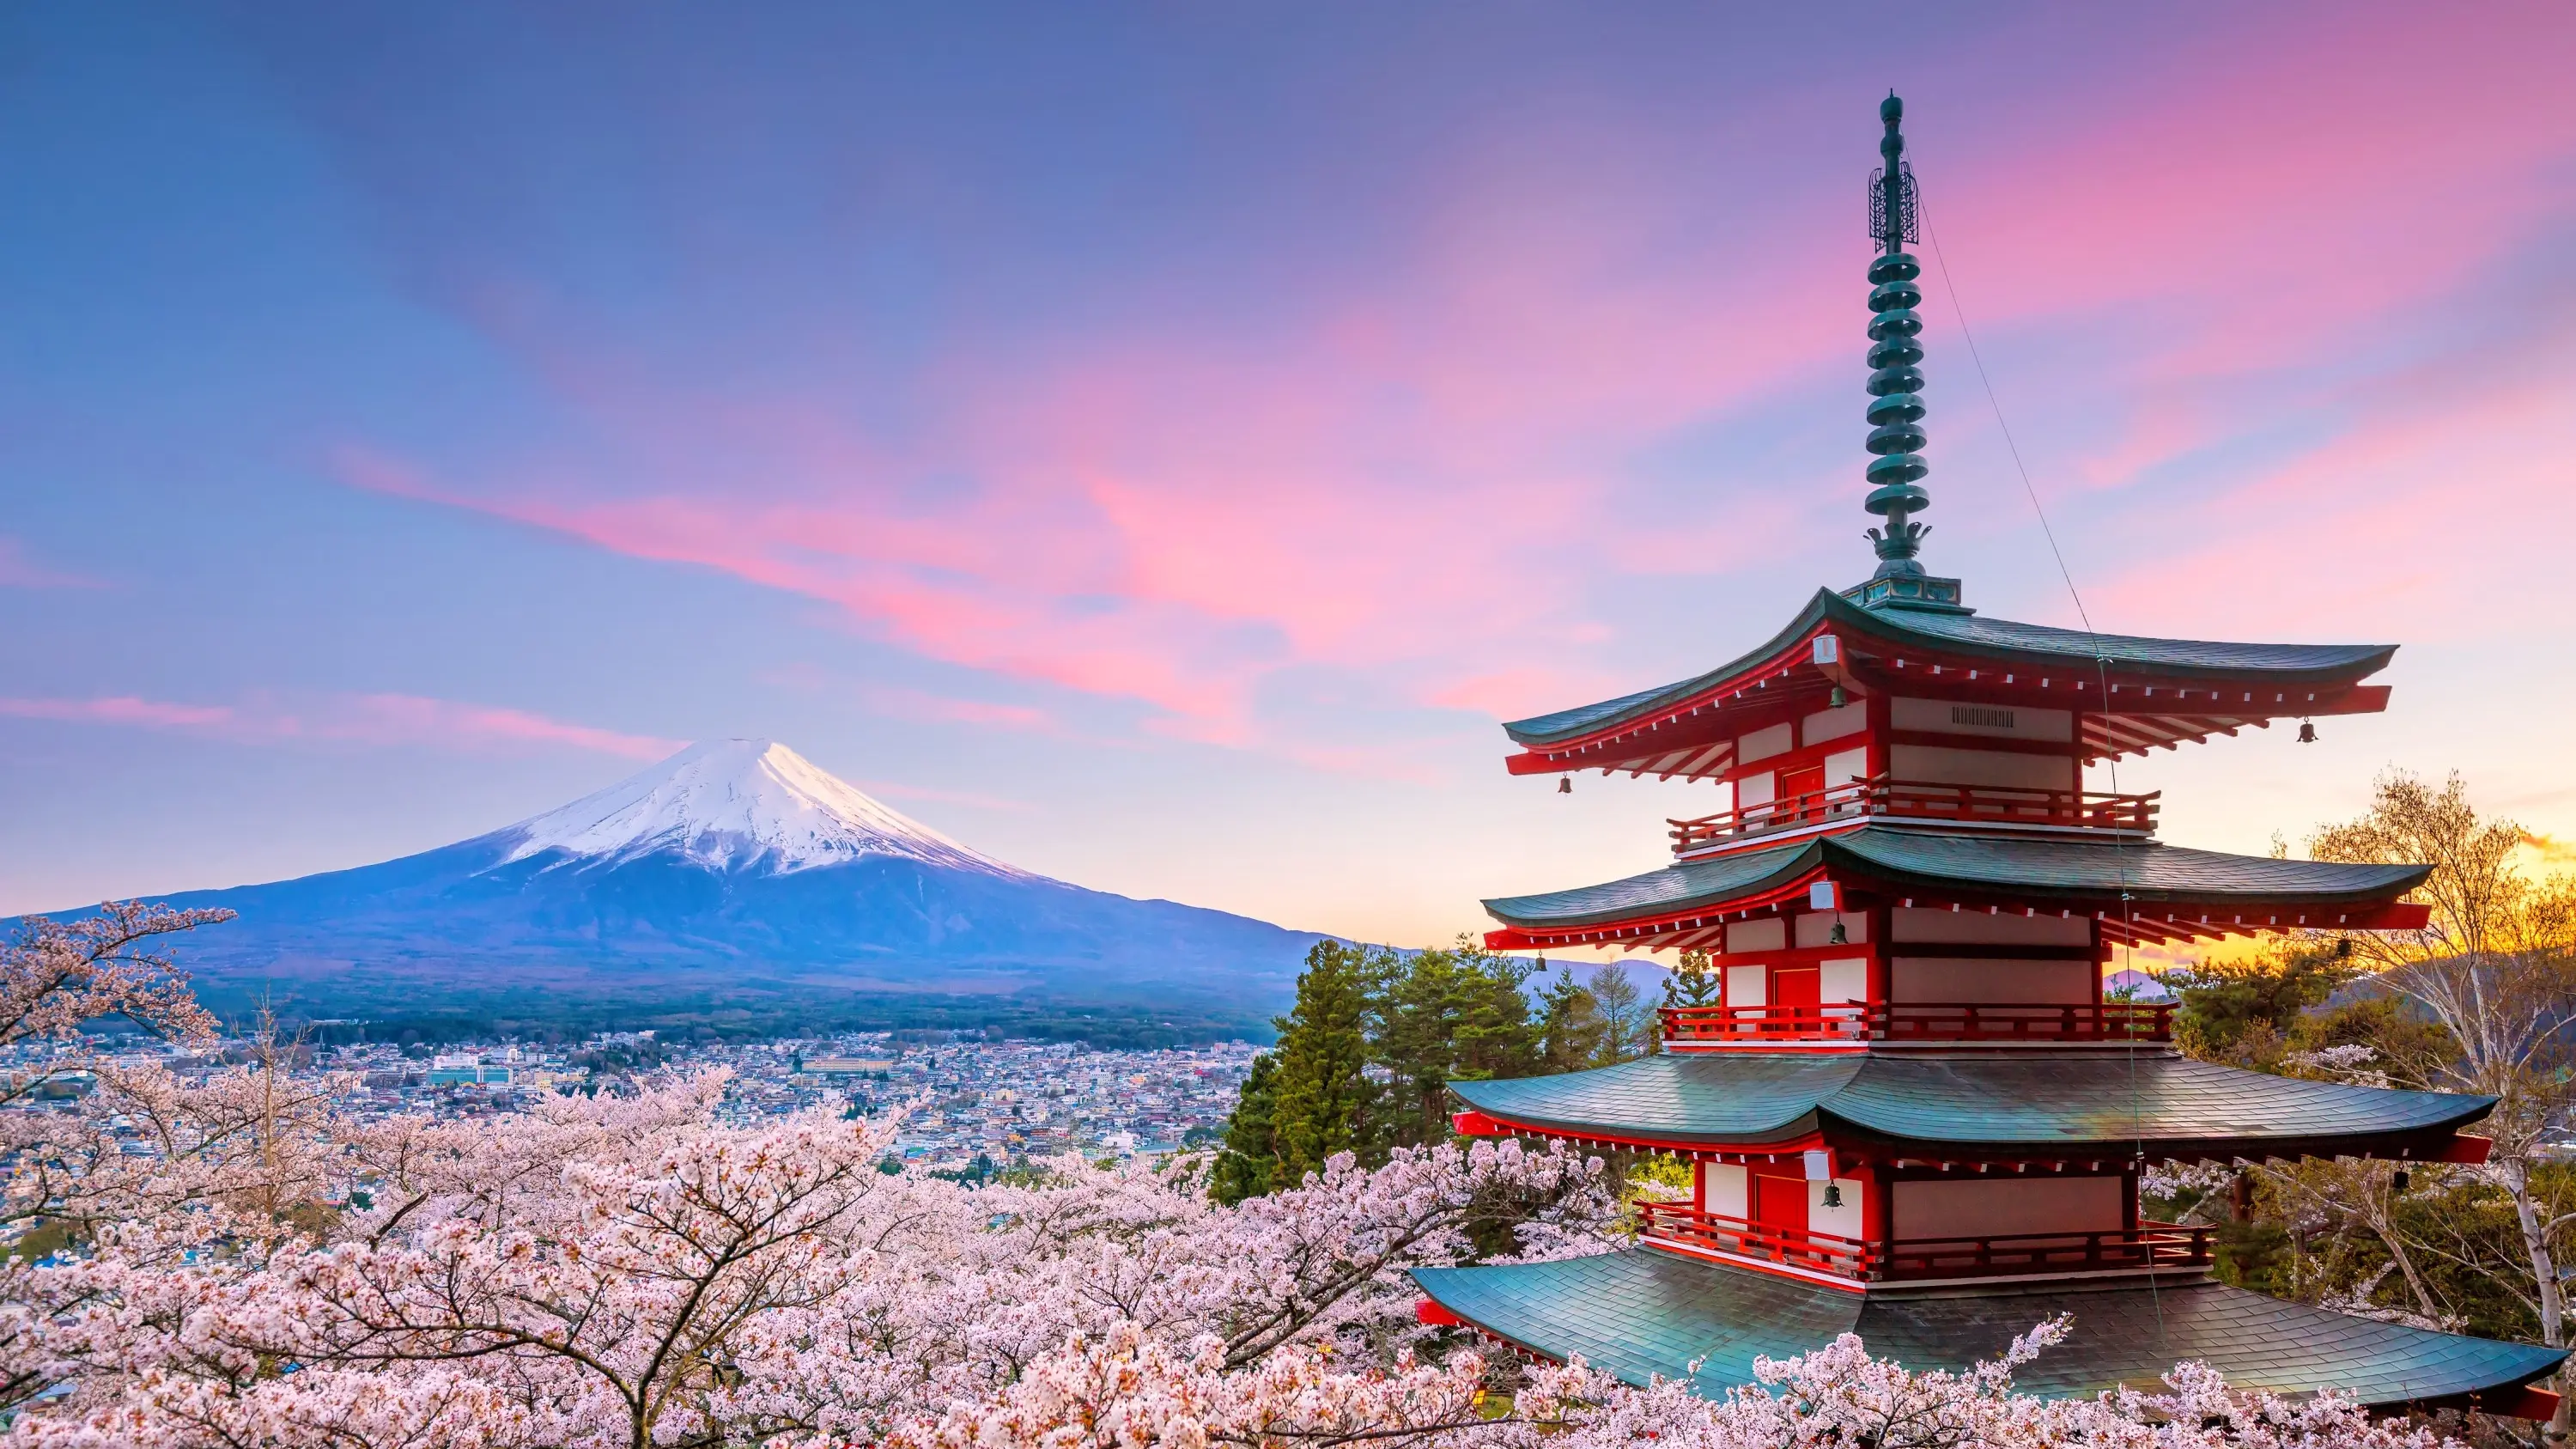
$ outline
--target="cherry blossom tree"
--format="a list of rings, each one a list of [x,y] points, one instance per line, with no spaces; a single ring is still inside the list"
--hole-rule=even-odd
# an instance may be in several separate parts
[[[1598,1159],[1493,1140],[1403,1149],[1374,1171],[1341,1154],[1287,1189],[1229,1207],[1212,1200],[1204,1159],[1108,1168],[1069,1157],[981,1188],[882,1167],[901,1123],[822,1108],[756,1126],[724,1123],[722,1073],[667,1079],[628,1099],[548,1098],[491,1119],[351,1123],[332,1110],[332,1085],[283,1073],[273,1053],[196,1085],[150,1070],[109,1071],[77,1111],[30,1115],[28,1204],[83,1221],[79,1251],[0,1269],[0,1437],[28,1449],[445,1449],[884,1445],[891,1449],[1418,1446],[1422,1449],[1775,1449],[1820,1446],[2166,1449],[2435,1449],[2429,1430],[2381,1423],[2334,1396],[2296,1402],[2232,1391],[2200,1365],[2178,1366],[2162,1392],[2054,1402],[2015,1391],[2011,1374],[2064,1335],[2063,1322],[2041,1325],[1997,1361],[1957,1373],[1907,1371],[1847,1337],[1802,1357],[1759,1365],[1762,1382],[1711,1397],[1670,1382],[1632,1389],[1580,1363],[1524,1369],[1417,1323],[1408,1267],[1461,1263],[1502,1242],[1527,1259],[1623,1247],[1611,1184]],[[31,1032],[64,1034],[105,1006],[184,1035],[205,1027],[164,966],[130,953],[165,917],[136,908],[48,933],[0,962],[0,992]],[[151,1163],[114,1149],[132,1133],[153,1145]]]

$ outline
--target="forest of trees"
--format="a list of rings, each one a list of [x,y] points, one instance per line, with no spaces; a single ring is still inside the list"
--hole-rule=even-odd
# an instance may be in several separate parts
[[[1279,1042],[1255,1062],[1227,1129],[1214,1180],[1218,1199],[1231,1203],[1296,1184],[1338,1152],[1353,1152],[1364,1167],[1384,1162],[1393,1149],[1444,1142],[1450,1138],[1450,1081],[1537,1075],[1619,1063],[1650,1052],[1656,1041],[1653,1010],[1624,968],[1609,964],[1578,980],[1570,968],[1552,972],[1546,962],[1497,955],[1463,938],[1452,948],[1410,952],[1324,940],[1309,953],[1292,1012],[1278,1019]]]

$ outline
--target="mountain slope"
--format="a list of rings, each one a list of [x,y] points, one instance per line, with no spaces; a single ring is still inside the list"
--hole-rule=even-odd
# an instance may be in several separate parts
[[[212,996],[261,993],[316,1015],[415,1010],[462,1000],[709,1000],[788,993],[1022,993],[1063,1001],[1221,1003],[1258,1014],[1285,1001],[1312,935],[1213,910],[1102,893],[1030,873],[974,851],[878,802],[781,745],[755,740],[702,743],[613,787],[495,832],[410,857],[300,879],[169,897],[174,904],[229,906],[241,918],[190,941],[185,960]]]
[[[506,862],[557,852],[587,866],[619,864],[666,851],[714,869],[786,873],[873,857],[904,859],[973,871],[1038,879],[969,849],[882,804],[783,746],[759,739],[701,743],[623,782],[485,838],[511,837]]]

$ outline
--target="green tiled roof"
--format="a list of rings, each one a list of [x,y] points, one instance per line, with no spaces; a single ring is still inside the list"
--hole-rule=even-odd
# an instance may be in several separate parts
[[[2255,903],[2321,907],[2390,901],[2427,878],[2429,866],[2360,865],[2240,856],[2132,840],[2031,839],[1928,825],[1871,824],[1852,831],[1676,864],[1623,880],[1551,893],[1486,900],[1488,914],[1510,926],[1566,928],[1611,923],[1699,907],[1721,908],[1730,900],[1776,888],[1821,865],[1899,890],[2009,895],[2036,904],[2116,899],[2124,892],[2137,902],[2218,907]]]
[[[1597,1256],[1529,1264],[1412,1271],[1425,1293],[1465,1321],[1552,1358],[1576,1356],[1631,1383],[1690,1378],[1689,1364],[1704,1359],[1693,1386],[1709,1396],[1752,1381],[1756,1355],[1781,1357],[1821,1347],[1843,1332],[1857,1332],[1871,1351],[1919,1369],[1960,1368],[2002,1352],[2014,1335],[2062,1312],[2073,1315],[2071,1337],[2019,1372],[2020,1389],[2052,1397],[2090,1395],[2123,1383],[2149,1389],[2177,1362],[2203,1359],[2237,1385],[2293,1393],[2339,1388],[2374,1406],[2426,1401],[2526,1384],[2553,1370],[2565,1351],[2447,1334],[2361,1319],[2208,1283],[2095,1287],[2068,1285],[1861,1295],[1643,1248]]]
[[[2051,1146],[2111,1150],[2142,1141],[2164,1152],[2258,1150],[2291,1143],[2328,1148],[2456,1130],[2487,1115],[2492,1097],[2369,1088],[2295,1079],[2214,1065],[2163,1052],[2043,1052],[1982,1055],[1801,1054],[1728,1050],[1654,1056],[1610,1067],[1543,1077],[1452,1082],[1449,1090],[1471,1106],[1503,1121],[1581,1136],[1630,1137],[1680,1144],[1732,1145],[1783,1141],[1830,1129],[1928,1145],[2005,1150]]]
[[[2046,667],[2091,669],[2097,658],[2124,672],[2274,685],[2354,681],[2385,666],[2396,646],[2255,644],[2106,635],[1944,612],[1864,609],[1830,590],[1820,590],[1793,621],[1762,646],[1707,673],[1663,687],[1504,725],[1515,742],[1537,748],[1577,737],[1663,703],[1689,697],[1773,658],[1822,620],[1832,620],[1838,628],[1900,646],[1911,640],[1924,647]]]

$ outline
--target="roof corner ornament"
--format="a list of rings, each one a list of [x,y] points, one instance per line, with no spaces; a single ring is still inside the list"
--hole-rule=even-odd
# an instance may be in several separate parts
[[[1864,506],[1886,522],[1866,532],[1880,561],[1870,581],[1852,592],[1864,605],[1908,605],[1957,609],[1960,595],[1957,580],[1930,577],[1915,558],[1929,529],[1912,517],[1929,506],[1929,495],[1919,482],[1930,470],[1920,451],[1925,447],[1921,330],[1920,261],[1904,248],[1918,240],[1918,188],[1904,155],[1903,102],[1893,91],[1880,105],[1882,166],[1869,180],[1869,228],[1878,251],[1869,268],[1870,340],[1866,448],[1873,455],[1864,475],[1871,488]]]

